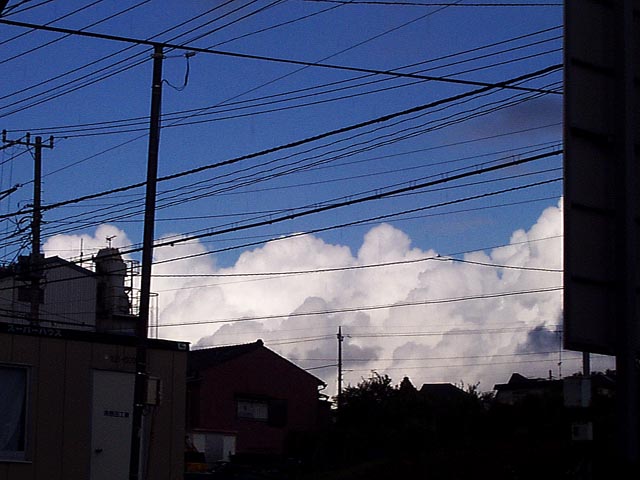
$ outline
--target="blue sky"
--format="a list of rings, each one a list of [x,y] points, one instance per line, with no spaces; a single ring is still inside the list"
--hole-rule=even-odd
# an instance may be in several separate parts
[[[457,101],[445,100],[480,87],[314,66],[305,67],[275,61],[281,59],[382,71],[386,70],[497,84],[562,62],[562,9],[558,2],[521,2],[520,6],[475,6],[468,0],[435,6],[400,3],[238,0],[230,2],[152,0],[148,1],[38,2],[34,0],[10,9],[8,19],[143,39],[272,58],[259,60],[208,52],[185,58],[185,51],[167,49],[163,77],[163,126],[160,145],[159,173],[161,177],[213,165],[440,100],[442,105],[341,134],[159,183],[156,238],[180,238],[282,217],[288,214],[439,179],[443,184],[259,227],[199,239],[194,249],[225,251],[199,257],[199,264],[172,260],[190,249],[157,249],[164,274],[202,270],[243,272],[242,265],[256,271],[268,264],[281,271],[340,264],[329,254],[324,264],[301,256],[299,265],[244,261],[269,251],[267,241],[296,232],[316,232],[311,237],[325,245],[308,256],[335,245],[347,266],[364,261],[359,252],[380,233],[381,220],[333,228],[385,215],[386,238],[409,239],[397,258],[430,252],[462,259],[465,251],[491,256],[494,248],[511,243],[517,231],[529,232],[547,208],[558,208],[561,193],[561,155],[455,181],[445,181],[454,174],[477,171],[488,166],[556,151],[561,148],[562,71],[556,71],[517,84],[541,92],[497,89]],[[48,205],[145,181],[151,66],[150,47],[4,26],[0,27],[2,85],[0,125],[13,140],[27,133],[55,137],[55,148],[43,152],[43,202]],[[100,235],[118,235],[114,244],[122,248],[141,242],[143,189],[139,188],[45,211],[42,243],[49,242],[46,252],[72,258],[80,254],[80,237],[84,255],[107,243]],[[31,201],[32,158],[22,146],[0,151],[2,191],[20,182],[23,186],[0,204],[0,213],[13,213]],[[328,305],[337,300],[312,290],[289,305],[262,306],[226,314],[245,316],[290,312],[321,297]],[[0,224],[6,242],[2,252],[4,262],[13,262],[26,235],[16,231],[16,216]],[[195,343],[213,332],[168,329],[160,335],[185,338]],[[167,313],[185,307],[172,299],[160,304],[160,322],[177,321]],[[393,249],[379,239],[378,255],[367,257],[370,264],[383,261]],[[408,298],[419,290],[415,283],[390,301]],[[156,281],[155,290],[185,288],[173,278],[171,288]],[[249,336],[228,336],[229,341],[250,341]],[[257,295],[271,296],[266,285]],[[355,294],[350,306],[362,305]],[[341,299],[340,307],[349,307],[349,299]]]

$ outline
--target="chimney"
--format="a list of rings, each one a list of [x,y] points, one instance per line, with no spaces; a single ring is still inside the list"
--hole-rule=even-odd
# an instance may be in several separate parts
[[[105,317],[111,317],[115,315],[129,315],[131,312],[131,304],[125,288],[125,279],[127,271],[127,265],[122,259],[118,249],[109,247],[101,249],[94,258],[95,269],[98,280],[97,307],[98,315]]]

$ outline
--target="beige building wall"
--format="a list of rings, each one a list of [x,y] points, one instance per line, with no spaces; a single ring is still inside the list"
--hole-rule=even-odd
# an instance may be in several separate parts
[[[58,337],[59,329],[42,330],[43,335],[0,332],[0,365],[27,367],[29,373],[26,422],[27,430],[26,459],[18,461],[0,460],[0,480],[44,479],[51,480],[90,480],[92,385],[92,372],[96,369],[134,373],[135,351],[131,337],[116,338],[112,335],[86,334],[84,339]],[[151,433],[149,456],[145,462],[149,470],[148,478],[173,480],[182,478],[183,472],[186,371],[187,349],[180,351],[175,342],[152,341],[148,353],[148,368],[150,375],[161,379],[161,400],[159,405],[151,407],[145,419],[148,423],[147,432]]]

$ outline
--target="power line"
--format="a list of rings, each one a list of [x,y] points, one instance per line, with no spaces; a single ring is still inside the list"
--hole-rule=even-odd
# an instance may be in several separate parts
[[[76,225],[78,221],[72,222],[68,220],[89,215],[91,216],[91,221],[82,225],[84,227],[101,223],[109,213],[106,213],[101,216],[96,216],[97,212],[95,209],[87,212],[72,216],[67,215],[64,222],[72,225]],[[101,210],[110,210],[117,207],[119,215],[115,217],[109,217],[107,221],[124,221],[124,219],[137,215],[138,213],[136,204],[127,209],[136,209],[136,211],[128,213],[125,213],[120,204],[113,204]],[[273,210],[265,212],[257,212],[257,214],[263,214],[257,218],[263,218],[264,215],[269,215],[280,214],[289,211],[299,210],[307,207],[298,207],[296,208]],[[546,173],[557,169],[551,169],[553,170],[538,171],[525,174],[519,174],[515,176],[503,177],[501,179],[507,179],[518,178],[539,173]],[[444,187],[444,189],[456,188],[460,188],[464,186],[475,185],[497,181],[501,181],[494,179],[485,181],[468,183],[453,187]],[[206,217],[206,218],[221,217],[227,217],[232,216],[236,217],[239,215],[247,216],[249,213],[236,214],[216,215]],[[428,178],[434,177],[438,175],[448,175],[455,172],[455,170],[447,172],[443,172],[426,177]],[[540,148],[525,152],[521,152],[520,155],[527,154],[531,154],[544,149]],[[459,161],[466,160],[464,159],[459,159],[438,163],[443,163],[450,164]],[[213,192],[207,193],[207,196],[215,195],[220,193],[218,190]],[[434,164],[427,165],[413,168],[431,168]],[[164,204],[160,207],[165,208],[172,204]],[[467,167],[468,168],[477,168],[479,165]],[[257,219],[256,217],[247,219],[247,221]],[[187,199],[180,201],[183,202],[192,200],[194,199]],[[190,219],[199,218],[204,218],[202,217],[190,217]],[[442,190],[443,188],[432,190],[430,191]],[[56,230],[56,233],[61,233],[61,230]],[[413,183],[419,179],[412,179]],[[477,158],[475,157],[468,157],[465,159],[472,158]],[[392,186],[388,186],[384,188],[389,188]],[[285,187],[289,188],[290,186]]]
[[[380,215],[362,220],[354,221],[337,225],[333,225],[326,227],[322,227],[309,230],[303,233],[296,233],[283,237],[272,238],[268,241],[278,241],[299,236],[318,233],[329,230],[362,224],[366,222],[377,221],[399,215],[397,212],[393,214]],[[515,187],[498,192],[487,193],[462,199],[443,202],[439,204],[426,206],[403,211],[399,214],[411,213],[458,203],[513,191],[523,188],[527,188],[562,180],[560,179],[554,179],[552,180],[528,185],[524,187]],[[265,240],[263,240],[218,249],[155,262],[156,265],[181,260],[233,250],[240,248],[245,248],[264,244]],[[174,242],[169,241],[166,245],[171,246]],[[211,237],[217,233],[210,233]],[[137,251],[135,250],[129,250],[128,252]]]
[[[557,200],[558,196],[546,196],[514,202],[508,202],[497,205],[493,205],[478,207],[446,211],[448,212],[434,213],[410,217],[401,218],[396,220],[398,222],[409,220],[421,219],[446,215],[454,215],[459,213],[463,213],[508,207],[519,205],[553,200]],[[481,250],[492,249],[512,245],[517,245],[539,240],[529,240],[525,242],[518,242],[506,245],[494,245],[486,247],[478,247],[478,249],[452,253],[443,253],[442,256],[449,257],[461,255]],[[267,236],[263,235],[235,238],[234,240],[242,239],[257,238],[267,241],[274,237],[290,238],[293,235],[292,232],[281,232],[279,233],[273,233]],[[74,252],[78,249],[59,250],[49,250],[53,252]],[[373,224],[375,222],[366,220],[358,224],[361,225]],[[552,239],[557,237],[543,237],[541,240]],[[397,216],[404,215],[401,211]],[[76,259],[70,259],[73,263]],[[208,243],[206,240],[201,243]],[[307,233],[312,235],[312,232]]]
[[[385,367],[378,369],[382,371],[397,370],[415,370],[440,368],[452,368],[489,366],[498,365],[528,364],[557,362],[557,359],[540,359],[536,360],[519,360],[498,362],[482,363],[456,364],[450,364],[423,366],[395,367]],[[369,368],[367,369],[348,369],[347,372],[366,371],[378,370]],[[577,360],[583,357],[570,357],[566,360]]]
[[[314,67],[355,72],[419,79],[464,85],[511,89],[531,92],[560,94],[555,91],[517,86],[506,84],[498,86],[492,83],[443,77],[419,75],[407,73],[402,73],[389,70],[379,70],[315,62],[300,61],[296,60],[216,50],[170,43],[146,40],[99,33],[93,33],[70,29],[0,19],[0,24],[36,29],[65,34],[83,36],[93,38],[151,46],[159,45],[169,49],[181,50],[247,59],[267,61],[309,67]],[[561,64],[555,66],[554,71],[563,68]]]
[[[67,30],[66,34],[63,36],[42,44],[27,51],[19,53],[7,58],[0,60],[0,65],[21,57],[28,54],[58,42],[73,35],[78,34],[85,33],[84,30],[100,24],[117,17],[143,5],[150,2],[152,0],[142,0],[142,1],[132,6],[115,13],[78,30],[60,29],[63,30]],[[50,25],[30,25],[27,27],[36,30],[40,30],[44,29],[57,28]],[[18,23],[22,23],[9,20],[0,19],[0,22],[4,23],[9,22],[9,24]],[[88,6],[92,6],[103,0],[98,0]]]
[[[15,10],[20,6],[30,2],[30,0],[23,0],[18,3],[9,7],[5,8],[4,12],[0,12],[0,15],[3,17],[14,15],[36,8],[49,3],[53,2],[55,0],[45,0],[39,3],[33,4],[24,8]],[[7,3],[6,1],[1,3]]]
[[[533,294],[555,292],[563,290],[562,286],[542,288],[489,294],[482,294],[430,300],[399,302],[383,305],[373,305],[321,310],[309,312],[293,312],[285,314],[240,317],[223,319],[185,322],[166,323],[158,325],[158,328],[203,325],[225,323],[237,323],[241,322],[324,315],[329,315],[407,307],[433,305],[455,303],[465,301],[483,300]],[[505,333],[520,330],[524,327],[515,327],[511,329],[471,330],[460,330],[445,332],[432,332],[385,334],[370,334],[350,335],[355,338],[367,338],[401,336],[425,336],[458,335],[496,333]]]
[[[555,3],[551,2],[547,3],[539,2],[512,2],[508,3],[490,2],[475,2],[471,3],[451,2],[414,2],[402,1],[366,0],[304,0],[308,2],[321,3],[332,3],[346,5],[374,5],[397,6],[445,7],[562,7],[564,3],[558,2]]]
[[[83,6],[79,8],[60,17],[58,17],[51,21],[44,25],[49,25],[64,19],[70,17],[103,1],[104,0],[97,0],[92,3]],[[27,31],[4,40],[0,42],[0,46],[30,34],[36,31],[35,28],[31,30]]]
[[[362,358],[344,358],[343,362],[361,362],[384,361],[421,361],[444,360],[463,360],[470,359],[493,358],[499,358],[525,356],[536,355],[557,355],[557,350],[552,351],[532,352],[516,352],[508,354],[465,355],[430,357],[394,357],[382,358],[378,357]],[[332,358],[298,358],[294,357],[289,359],[293,361],[326,361],[335,360]],[[326,338],[331,338],[328,334]]]
[[[365,91],[319,99],[319,95],[327,95],[342,90],[357,88],[365,84],[350,86],[324,92],[308,94],[260,103],[210,111],[217,107],[204,107],[183,112],[175,112],[168,114],[163,122],[173,122],[162,126],[165,128],[173,128],[218,121],[234,119],[285,111],[335,102],[415,86],[423,82],[418,81],[399,85],[393,85]],[[145,122],[137,119],[142,117],[131,119],[126,119],[75,126],[66,126],[59,129],[38,129],[50,134],[67,138],[79,138],[112,135],[144,131]],[[562,50],[556,49],[549,51],[535,54],[520,58],[508,60],[497,64],[479,67],[462,72],[453,73],[453,75],[490,68],[499,65],[522,60]],[[312,100],[291,105],[277,106],[279,104],[310,97]],[[249,110],[266,105],[276,105],[276,106],[259,110]],[[199,113],[189,114],[179,117],[173,116],[195,110]],[[240,111],[241,112],[218,116],[222,113]],[[368,84],[378,83],[387,79],[374,81]],[[198,116],[198,120],[184,121]],[[244,102],[254,102],[255,99]]]
[[[508,39],[455,53],[442,56],[441,57],[429,60],[427,62],[432,62],[449,58],[457,55],[461,55],[474,52],[486,48],[491,48],[506,43],[520,40],[552,31],[560,29],[560,26],[556,26],[515,37]],[[126,141],[78,161],[54,171],[48,175],[51,175],[72,167],[78,164],[109,152],[144,137],[144,135]],[[271,81],[258,87],[252,89],[240,95],[238,95],[230,99],[231,100],[245,94],[274,82]],[[425,63],[425,62],[418,62],[418,63],[406,66],[401,68],[407,68]],[[357,78],[363,78],[370,75],[365,75]]]
[[[362,197],[357,199],[347,200],[317,207],[303,212],[295,213],[291,213],[284,216],[257,222],[253,224],[239,226],[218,230],[214,232],[210,232],[158,243],[155,247],[169,246],[201,238],[253,228],[260,226],[264,226],[313,214],[325,212],[352,205],[393,196],[404,193],[437,185],[446,182],[458,180],[469,176],[478,175],[515,166],[550,157],[560,155],[563,151],[556,151],[537,155],[523,159],[513,161],[451,176],[445,179],[439,179],[398,188],[384,193],[378,193]]]
[[[125,52],[135,47],[137,45],[130,45],[115,52],[58,75],[0,97],[0,100],[28,91],[40,86],[49,84],[54,81],[89,67]],[[126,66],[97,79],[92,80],[78,86],[70,88],[61,93],[55,94],[27,105],[22,105],[13,111],[0,115],[0,117],[4,117],[20,111],[33,107],[90,85],[97,82],[145,63],[148,60],[145,58],[135,63]],[[129,56],[123,59],[80,77],[57,86],[45,91],[22,99],[10,105],[0,108],[0,110],[6,109],[17,105],[70,85],[79,82],[99,73],[138,57],[144,56],[144,53],[140,52]],[[233,2],[235,0],[226,0],[203,13],[162,31],[146,40],[152,40],[157,37],[182,27]],[[230,13],[225,13],[198,26],[182,34],[177,35],[169,39],[169,41],[175,40],[197,29],[208,25],[227,16]]]
[[[487,267],[494,268],[553,273],[562,273],[563,269],[543,268],[484,262],[478,262],[450,257],[444,257],[439,255],[415,259],[381,263],[327,268],[322,268],[302,270],[282,271],[254,272],[245,272],[222,274],[157,274],[151,275],[155,278],[224,278],[247,277],[274,277],[337,272],[363,270],[373,268],[407,265],[411,265],[428,261],[434,261],[458,263],[462,263]]]
[[[327,91],[319,92],[313,91],[337,85],[343,85],[358,80],[369,78],[374,75],[368,74],[346,80],[342,80],[299,89],[236,102],[225,101],[212,106],[203,107],[179,111],[171,112],[164,115],[165,121],[181,119],[210,114],[201,112],[224,106],[233,108],[218,110],[217,113],[241,109],[243,104],[252,103],[247,108],[308,97],[314,97],[342,90],[350,89],[376,83],[387,82],[388,78],[369,81],[354,85],[344,86]],[[145,124],[149,121],[147,116],[71,125],[45,127],[28,129],[32,132],[58,136],[75,131],[71,129],[91,129],[91,127],[108,127],[119,128],[123,122],[127,126],[138,124]],[[498,46],[556,30],[561,27],[553,27],[501,41],[450,54],[395,68],[394,70],[404,69],[435,62]],[[541,40],[523,45],[509,48],[463,60],[460,60],[413,73],[436,70],[444,67],[456,65],[537,45],[562,38],[561,35],[547,39]],[[299,96],[282,100],[269,100],[304,92],[308,93]],[[195,114],[181,118],[173,118],[177,115],[191,114]],[[23,130],[8,130],[15,133]]]
[[[317,228],[304,233],[296,233],[276,238],[268,239],[271,241],[278,241],[299,236],[318,233],[324,231],[364,223],[373,220],[379,220],[399,214],[395,214],[381,215],[363,220],[351,222],[345,224],[333,225],[327,227]],[[246,243],[239,245],[182,256],[154,262],[154,265],[162,264],[207,255],[218,253],[231,250],[264,244],[265,240],[261,239],[260,241]],[[536,185],[535,184],[522,187],[514,187],[502,191],[487,193],[461,199],[441,203],[409,210],[409,212],[425,210],[429,209],[485,197]],[[124,254],[141,250],[138,248],[132,248],[122,253]],[[463,255],[469,251],[448,254],[450,256]],[[72,261],[69,263],[76,264],[82,263],[82,259],[78,260]],[[60,267],[57,266],[43,268],[43,271]],[[498,248],[506,245],[495,245],[487,248]],[[11,288],[0,288],[0,292]],[[59,281],[65,281],[70,279],[68,278]],[[528,243],[532,240],[520,243]],[[555,238],[549,237],[544,240]]]
[[[493,89],[500,89],[505,85],[536,77],[551,72],[559,70],[563,65],[554,65],[540,70],[516,77],[496,84],[438,100],[397,112],[389,114],[373,119],[343,127],[285,144],[231,159],[158,178],[158,182],[170,180],[212,169],[221,167],[284,150],[289,149],[326,138],[390,120],[398,117],[416,113],[458,100],[483,93]],[[146,182],[137,183],[56,203],[43,206],[43,210],[49,210],[63,206],[126,191],[144,186]],[[18,212],[0,215],[0,219],[15,216]]]

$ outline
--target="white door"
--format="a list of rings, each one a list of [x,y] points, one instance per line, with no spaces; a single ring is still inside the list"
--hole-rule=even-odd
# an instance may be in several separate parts
[[[134,391],[135,375],[130,373],[94,370],[93,375],[92,443],[91,448],[91,480],[126,480],[129,476],[129,468]]]

